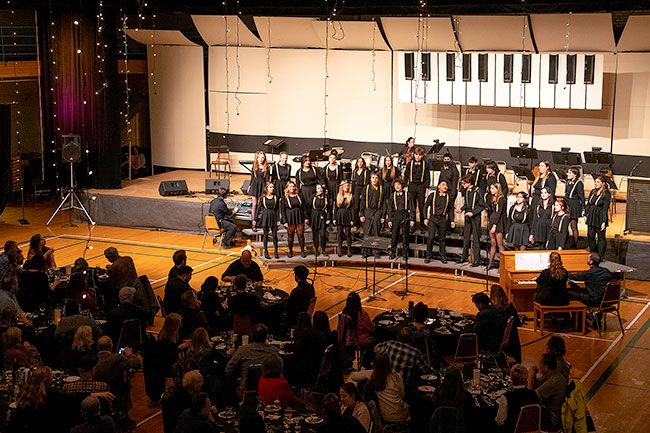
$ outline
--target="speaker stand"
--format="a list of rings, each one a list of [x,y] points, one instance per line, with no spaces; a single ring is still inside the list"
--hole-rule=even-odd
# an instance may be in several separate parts
[[[83,212],[88,220],[92,225],[96,224],[75,192],[74,183],[74,178],[73,163],[70,161],[70,187],[68,192],[45,225],[48,226],[60,211],[73,210],[79,210]],[[70,226],[75,226],[72,222],[72,216],[70,213]]]

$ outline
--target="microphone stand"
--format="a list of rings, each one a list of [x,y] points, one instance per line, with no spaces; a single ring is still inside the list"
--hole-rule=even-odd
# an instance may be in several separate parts
[[[405,263],[405,289],[403,290],[393,291],[396,295],[400,296],[403,301],[407,295],[415,295],[424,296],[424,294],[419,292],[409,291],[408,280],[409,282],[409,275],[408,262],[409,254],[408,245],[406,245],[406,254],[404,255]],[[402,229],[410,230],[410,219],[405,219],[401,224],[406,225]]]
[[[639,160],[639,162],[634,166],[629,175],[629,177],[632,177],[635,171],[643,162],[643,160]]]

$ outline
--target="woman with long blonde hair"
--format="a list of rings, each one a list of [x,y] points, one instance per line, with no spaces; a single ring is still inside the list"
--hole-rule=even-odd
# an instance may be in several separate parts
[[[500,183],[496,182],[489,185],[489,197],[485,198],[488,209],[489,222],[488,229],[490,240],[490,248],[489,255],[488,270],[494,267],[494,259],[497,249],[500,252],[504,251],[504,234],[506,231],[506,217],[507,201],[503,193],[502,188]]]
[[[258,198],[263,194],[264,187],[269,179],[269,166],[266,155],[264,151],[257,151],[255,154],[248,193],[251,197],[252,203],[252,226],[253,230],[256,230],[256,211]]]
[[[55,411],[58,406],[56,403],[57,394],[52,388],[52,370],[46,366],[42,366],[35,369],[31,374],[25,383],[20,386],[16,403],[16,410],[11,414],[12,424],[20,426],[23,433],[39,433],[51,430],[57,415]]]
[[[549,256],[549,267],[541,272],[536,281],[538,286],[537,291],[534,296],[534,300],[543,305],[566,305],[570,302],[567,287],[568,271],[564,268],[560,254],[556,252],[551,252]]]
[[[306,257],[304,241],[304,229],[306,209],[306,200],[302,194],[298,190],[296,183],[291,181],[286,184],[285,195],[281,202],[281,206],[282,210],[281,215],[282,222],[287,230],[288,240],[288,258],[293,257],[294,236],[297,232],[302,258]]]
[[[281,199],[276,194],[274,183],[269,182],[264,186],[263,194],[259,200],[259,207],[258,224],[263,230],[263,236],[264,256],[267,260],[271,258],[268,251],[269,232],[271,232],[274,249],[274,258],[279,258],[278,249],[278,235],[279,213]]]
[[[338,242],[338,256],[342,257],[342,251],[343,237],[345,236],[347,243],[347,256],[352,257],[351,246],[352,242],[351,227],[354,226],[354,217],[353,213],[355,208],[353,201],[352,185],[349,180],[344,180],[339,187],[338,192],[336,197],[333,215],[333,224],[337,226]]]
[[[74,372],[75,372],[82,358],[91,355],[96,355],[97,351],[95,343],[93,339],[92,328],[87,325],[82,325],[76,330],[70,350],[65,352],[64,353],[65,362],[64,363],[65,367]]]

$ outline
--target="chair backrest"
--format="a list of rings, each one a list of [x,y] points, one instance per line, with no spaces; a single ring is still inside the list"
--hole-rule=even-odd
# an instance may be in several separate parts
[[[244,316],[238,315],[233,316],[233,332],[237,334],[244,335],[250,335],[252,330],[252,322],[249,315]]]
[[[334,351],[334,345],[329,345],[324,352],[323,357],[315,385],[313,389],[316,391],[326,392],[327,388],[329,375],[331,370]]]
[[[311,299],[309,304],[307,308],[307,313],[311,316],[312,316],[314,312],[317,299],[317,297],[315,297]]]
[[[431,419],[430,429],[430,433],[465,433],[465,424],[463,415],[460,409],[454,407],[440,406],[435,410]]]
[[[540,432],[541,428],[541,406],[538,404],[529,404],[521,407],[515,428],[514,433],[533,433]]]
[[[156,297],[160,307],[160,311],[163,318],[165,318],[167,315],[166,311],[164,307],[164,303],[162,297],[161,299],[160,295],[156,295]]]
[[[607,286],[601,302],[601,310],[606,309],[620,303],[620,298],[621,286],[619,280],[611,280]]]
[[[122,322],[119,337],[115,348],[116,352],[119,348],[126,347],[137,348],[143,344],[144,340],[142,329],[142,323],[136,319],[129,319]]]
[[[204,217],[204,223],[206,232],[220,231],[221,230],[217,220],[215,216],[210,214],[206,214]]]
[[[476,333],[464,333],[460,335],[457,346],[455,356],[455,361],[463,363],[471,362],[475,361],[478,355],[478,341]]]
[[[514,317],[510,316],[507,321],[506,325],[500,346],[500,351],[502,351],[508,346],[513,327],[514,321]]]
[[[383,433],[383,422],[378,406],[374,400],[367,401],[367,407],[368,407],[371,419],[371,423],[372,427],[369,433]]]
[[[247,369],[246,378],[244,386],[244,391],[252,391],[257,392],[258,385],[259,381],[262,376],[262,368],[261,364],[250,364]]]

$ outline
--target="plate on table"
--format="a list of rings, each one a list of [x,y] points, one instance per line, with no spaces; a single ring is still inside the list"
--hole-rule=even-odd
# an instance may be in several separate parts
[[[214,336],[210,338],[210,341],[214,343],[222,342],[223,340],[224,339],[220,336]]]
[[[391,320],[385,319],[384,320],[380,320],[379,319],[378,324],[385,326],[389,326],[394,324],[395,323]]]
[[[215,349],[220,350],[225,350],[227,347],[225,343],[221,343],[217,345],[216,344]]]
[[[67,383],[72,383],[76,382],[80,380],[80,377],[78,376],[68,376],[64,378],[63,377],[63,381]]]
[[[463,317],[463,313],[458,311],[450,311],[449,314],[450,316],[455,317]]]
[[[274,414],[269,414],[265,416],[265,419],[271,421],[275,421],[280,419],[280,415]]]
[[[323,422],[323,418],[320,417],[315,415],[312,415],[305,418],[305,422],[309,424],[314,425],[319,424]]]
[[[103,325],[107,323],[107,321],[103,319],[96,319],[95,322],[99,325]]]
[[[452,333],[446,327],[442,326],[441,327],[435,328],[434,331],[439,334],[445,335],[449,335]]]
[[[231,419],[235,417],[236,415],[237,414],[233,411],[230,411],[226,410],[218,413],[218,417],[225,419]]]
[[[435,387],[427,385],[422,385],[424,386],[418,386],[418,388],[417,389],[422,392],[428,393],[432,393],[435,391]]]
[[[280,411],[281,409],[282,408],[278,405],[268,405],[264,407],[264,409],[265,411],[271,413],[276,413]]]
[[[293,355],[293,352],[289,352],[284,350],[280,350],[277,352],[281,355],[290,356],[288,355]]]
[[[425,374],[420,376],[420,379],[426,381],[434,381],[437,379],[437,375],[433,374]]]

